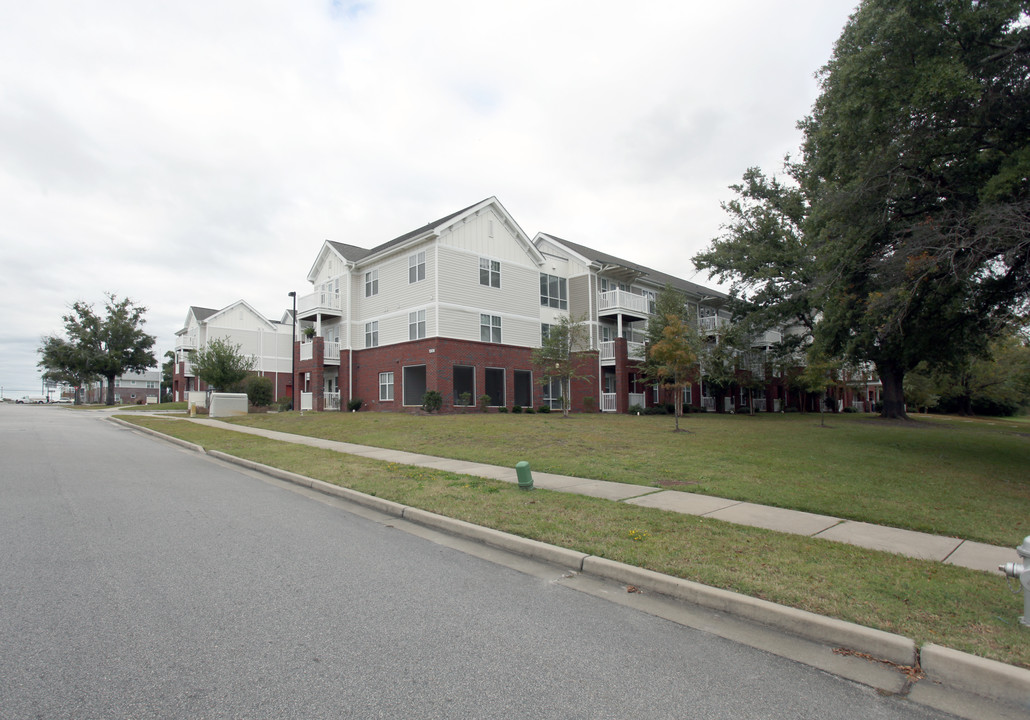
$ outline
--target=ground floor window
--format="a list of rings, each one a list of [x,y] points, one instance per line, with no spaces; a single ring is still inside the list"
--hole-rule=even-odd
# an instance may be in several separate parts
[[[692,405],[692,385],[689,383],[687,383],[684,388],[683,401],[685,405]]]
[[[523,370],[514,370],[514,404],[524,407],[531,407],[533,402],[532,395],[532,372]]]
[[[455,406],[461,406],[474,405],[476,401],[475,386],[475,369],[471,366],[465,366],[455,365],[453,368],[452,383],[453,387],[453,402]]]
[[[394,401],[394,372],[383,372],[379,374],[379,397],[380,401]]]
[[[505,370],[502,368],[485,368],[485,377],[484,392],[490,399],[487,405],[499,407],[505,405]]]
[[[422,404],[422,399],[426,392],[426,367],[423,365],[403,368],[403,396],[402,403],[406,406],[418,406]]]
[[[551,410],[560,410],[562,407],[561,403],[562,391],[562,381],[558,378],[550,378],[547,383],[543,385],[543,398],[544,402]]]

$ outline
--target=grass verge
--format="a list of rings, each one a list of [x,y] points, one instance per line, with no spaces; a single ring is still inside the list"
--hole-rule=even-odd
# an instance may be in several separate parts
[[[669,417],[590,414],[564,419],[557,415],[469,414],[431,416],[390,413],[283,413],[247,416],[232,421],[241,424],[330,439],[511,467],[520,460],[529,460],[535,470],[588,478],[667,487],[1015,548],[1030,531],[1030,437],[1027,424],[1009,420],[920,419],[914,422],[886,422],[870,416],[843,414],[826,417],[824,428],[818,415],[781,414],[739,415],[689,415],[680,422],[692,432],[675,434]]]
[[[440,471],[386,463],[169,419],[133,416],[124,419],[203,446],[419,508],[561,546],[913,638],[918,644],[932,642],[1030,669],[1030,647],[1026,630],[1017,623],[1023,601],[1009,592],[1002,578],[986,573],[808,538],[586,497],[538,490],[527,493],[510,484]]]

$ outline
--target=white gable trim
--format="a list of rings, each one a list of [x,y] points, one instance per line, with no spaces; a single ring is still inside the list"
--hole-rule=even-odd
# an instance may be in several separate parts
[[[318,272],[328,256],[331,254],[335,255],[347,266],[353,267],[353,264],[340,254],[331,244],[328,240],[325,240],[307,276],[307,281],[313,283],[318,276]]]
[[[245,301],[241,299],[217,312],[206,319],[202,324],[207,325],[219,317],[227,314],[234,309],[242,306],[263,323],[270,329],[274,330],[278,327],[266,318]]]

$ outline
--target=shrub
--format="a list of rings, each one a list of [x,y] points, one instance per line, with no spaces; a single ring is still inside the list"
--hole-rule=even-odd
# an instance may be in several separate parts
[[[440,410],[442,406],[442,396],[437,390],[429,390],[423,395],[422,402],[422,408],[425,412],[430,413]]]
[[[550,413],[551,409],[549,405],[542,405],[538,408],[537,412],[542,413]]]
[[[251,406],[265,407],[271,405],[273,400],[274,388],[271,378],[260,376],[250,376],[245,382],[245,391],[248,397],[248,401]]]
[[[353,398],[347,402],[347,409],[352,412],[360,410],[363,404],[362,400],[358,398]]]
[[[465,406],[472,406],[472,394],[469,392],[464,392],[459,395],[459,401],[460,405]]]
[[[507,413],[509,409],[505,406],[501,406],[497,409],[499,413]]]
[[[534,414],[535,412],[534,408],[530,406],[524,409],[525,414]]]
[[[481,411],[486,412],[491,404],[491,398],[488,394],[484,394],[478,397],[478,401],[479,407]]]
[[[292,410],[292,398],[288,397],[282,397],[276,404],[278,411],[283,412]]]
[[[585,396],[582,401],[582,405],[584,412],[595,412],[595,398],[592,396]]]
[[[650,407],[644,409],[643,414],[648,415],[667,415],[666,407],[663,405],[658,405]]]
[[[643,413],[644,409],[641,405],[637,404],[632,404],[628,409],[629,414],[633,414],[634,415]]]
[[[519,414],[523,412],[523,408],[520,406],[522,405],[514,404],[511,411],[514,414]]]

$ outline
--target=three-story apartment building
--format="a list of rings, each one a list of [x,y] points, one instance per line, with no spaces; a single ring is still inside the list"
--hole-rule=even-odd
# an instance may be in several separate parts
[[[189,308],[183,328],[176,332],[172,386],[173,401],[180,402],[186,401],[190,391],[206,391],[206,385],[195,374],[191,364],[191,353],[204,348],[210,340],[220,339],[240,348],[241,354],[253,357],[255,362],[252,372],[273,379],[275,399],[291,394],[291,350],[294,329],[289,311],[285,312],[279,321],[268,320],[242,299],[220,310],[193,306]]]
[[[583,378],[572,384],[572,409],[621,412],[662,402],[660,391],[646,383],[641,370],[648,318],[653,314],[658,293],[667,285],[679,291],[699,327],[714,338],[731,322],[725,294],[546,233],[529,238],[495,197],[487,199],[370,249],[325,240],[307,276],[314,292],[297,298],[297,316],[301,331],[295,358],[301,409],[345,409],[352,400],[371,410],[401,410],[418,408],[427,389],[441,392],[445,411],[484,401],[492,407],[559,405],[558,383],[549,383],[532,364],[532,353],[549,327],[565,314],[589,327],[589,347],[583,354]],[[700,376],[687,401],[699,409],[733,409],[754,394],[725,397],[718,408]]]

